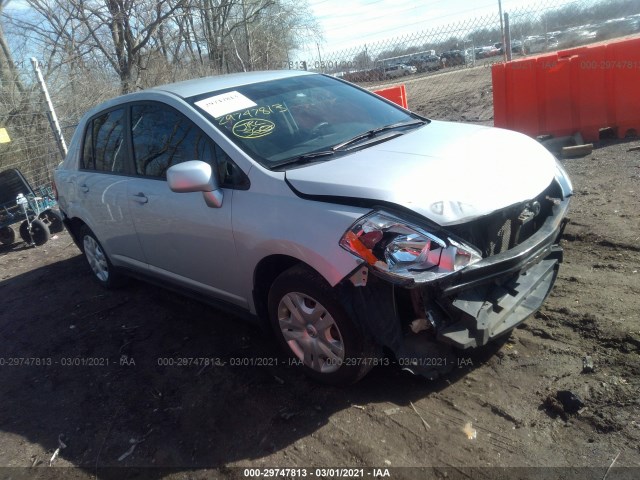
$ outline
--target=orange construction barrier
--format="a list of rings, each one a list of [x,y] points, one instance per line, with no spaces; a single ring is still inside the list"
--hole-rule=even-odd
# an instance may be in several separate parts
[[[619,138],[640,134],[640,36],[564,50],[492,65],[492,73],[495,126],[515,130],[533,136],[548,134],[562,136],[580,132],[587,142],[598,141],[600,129],[610,127],[615,130]]]
[[[405,85],[401,85],[392,87],[379,90],[372,92],[399,105],[406,109],[408,108],[407,98],[406,93]]]

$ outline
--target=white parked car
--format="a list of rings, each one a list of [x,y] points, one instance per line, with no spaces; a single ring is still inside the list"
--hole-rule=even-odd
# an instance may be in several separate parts
[[[523,45],[523,50],[525,54],[533,54],[556,50],[559,48],[559,43],[556,37],[550,36],[530,36],[525,39]]]
[[[417,73],[417,69],[415,66],[402,64],[398,64],[384,68],[384,76],[387,78],[396,78],[408,75]]]

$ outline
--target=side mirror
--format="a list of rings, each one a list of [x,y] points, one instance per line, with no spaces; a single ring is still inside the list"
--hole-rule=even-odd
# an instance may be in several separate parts
[[[203,196],[206,203],[209,207],[218,208],[222,207],[223,195],[223,191],[218,187],[217,173],[208,163],[197,160],[193,160],[174,165],[167,170],[167,181],[170,189],[176,193],[199,192],[203,192]]]

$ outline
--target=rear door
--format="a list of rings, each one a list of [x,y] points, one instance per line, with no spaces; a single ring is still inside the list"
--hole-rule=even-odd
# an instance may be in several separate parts
[[[231,221],[233,188],[238,185],[225,183],[225,174],[242,174],[218,146],[184,114],[174,108],[159,102],[142,102],[131,105],[131,140],[136,180],[127,186],[131,213],[146,262],[154,276],[246,307],[246,299],[239,296],[239,276],[235,274],[237,270],[236,252]],[[208,208],[201,192],[177,193],[170,190],[166,180],[166,171],[173,165],[190,160],[203,160],[221,173],[224,198],[222,208]]]
[[[88,122],[84,135],[78,170],[64,179],[67,190],[71,191],[70,209],[89,226],[105,249],[112,262],[117,265],[144,267],[144,258],[129,211],[128,186],[134,179],[131,177],[132,165],[126,138],[126,108],[121,106],[98,114]]]

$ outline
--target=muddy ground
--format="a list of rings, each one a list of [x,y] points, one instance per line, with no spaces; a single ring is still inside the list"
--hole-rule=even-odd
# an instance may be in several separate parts
[[[371,479],[373,467],[388,468],[392,478],[640,478],[640,185],[640,141],[600,143],[590,156],[563,161],[576,187],[568,225],[564,235],[565,259],[555,289],[542,310],[504,341],[480,352],[460,355],[459,366],[449,377],[432,382],[403,373],[397,366],[377,367],[361,382],[348,388],[331,388],[308,381],[294,365],[259,367],[229,365],[278,355],[271,341],[258,327],[172,292],[132,280],[127,289],[106,292],[93,283],[82,256],[65,232],[37,249],[18,243],[0,250],[0,478],[248,478],[240,467],[304,467],[308,477],[331,473],[314,468],[353,467]],[[480,90],[455,84],[468,93],[450,101],[452,112],[441,101],[433,117],[490,123],[490,83]],[[578,394],[585,406],[568,415],[554,398],[561,389]],[[180,359],[219,359],[227,365],[175,365]],[[596,371],[583,373],[583,356],[591,356]],[[438,100],[431,98],[417,103],[416,110],[426,110]],[[470,440],[462,429],[469,421],[477,436]],[[50,459],[61,445],[56,461],[49,467]]]

